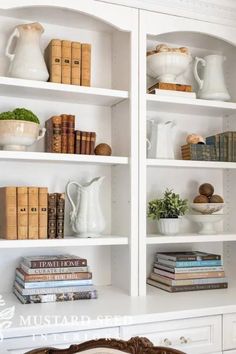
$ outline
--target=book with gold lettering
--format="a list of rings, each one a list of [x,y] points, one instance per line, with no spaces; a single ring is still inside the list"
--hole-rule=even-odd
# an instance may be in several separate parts
[[[72,42],[71,47],[71,84],[74,85],[80,85],[81,77],[81,43],[79,42]]]
[[[61,82],[64,84],[71,84],[71,41],[66,40],[62,40],[62,71]]]
[[[38,219],[39,225],[39,239],[47,239],[48,231],[48,226],[47,228],[48,222],[48,188],[44,187],[39,187],[38,190],[38,195],[39,207],[38,205],[39,211],[39,221]]]
[[[26,187],[17,187],[17,225],[18,235],[18,239],[27,239],[28,237],[28,188]]]
[[[62,117],[60,116],[53,116],[45,122],[46,131],[45,144],[45,148],[46,152],[59,153],[61,153],[62,147],[61,141]]]
[[[0,238],[2,238],[10,240],[16,240],[17,238],[17,196],[16,187],[1,187],[0,190],[0,203],[1,207],[0,220]]]
[[[36,187],[28,187],[28,238],[31,239],[38,239],[39,233],[39,217],[38,208],[39,204],[38,195],[38,188]]]
[[[49,74],[49,81],[52,82],[57,83],[61,83],[61,40],[57,39],[52,39],[45,50],[45,60],[48,68]]]

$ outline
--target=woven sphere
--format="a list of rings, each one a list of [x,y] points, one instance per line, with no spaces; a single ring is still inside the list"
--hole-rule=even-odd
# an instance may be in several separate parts
[[[103,155],[110,156],[112,154],[112,150],[110,146],[109,145],[105,143],[100,143],[102,144],[97,145],[94,152],[95,152],[96,155]]]

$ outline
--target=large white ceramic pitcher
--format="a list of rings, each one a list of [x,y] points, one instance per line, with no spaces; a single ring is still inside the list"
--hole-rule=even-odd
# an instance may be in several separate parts
[[[10,64],[8,74],[9,76],[19,78],[33,80],[47,81],[49,76],[48,72],[40,46],[40,40],[41,36],[44,31],[43,26],[39,23],[32,23],[28,24],[24,24],[16,26],[8,41],[5,53],[10,60]],[[17,40],[15,53],[11,53],[10,50],[13,40],[16,36]]]
[[[78,182],[72,181],[67,184],[66,192],[70,203],[72,207],[72,210],[70,214],[70,220],[73,231],[81,237],[95,237],[99,236],[105,227],[105,221],[102,212],[99,199],[99,194],[100,186],[102,182],[105,177],[97,177],[89,182],[83,185],[79,184]],[[75,203],[71,196],[70,189],[72,185],[77,186],[77,195]]]
[[[223,64],[226,58],[221,55],[207,55],[204,59],[196,57],[194,65],[194,75],[197,82],[199,86],[198,97],[204,99],[215,100],[226,101],[230,100],[230,96],[227,89],[225,82],[223,67]],[[203,73],[203,79],[200,78],[198,72],[198,63],[202,64],[204,68]]]
[[[175,125],[173,121],[170,121],[159,123],[154,120],[148,120],[151,124],[151,130],[150,139],[151,140],[147,139],[148,147],[148,157],[151,158],[159,158],[174,159],[174,152],[172,138],[172,129]]]

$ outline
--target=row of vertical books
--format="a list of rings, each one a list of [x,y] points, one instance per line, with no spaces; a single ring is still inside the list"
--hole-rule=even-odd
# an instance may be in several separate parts
[[[60,302],[65,301],[72,301],[86,299],[93,299],[97,298],[97,292],[92,281],[92,274],[89,269],[86,259],[73,255],[58,255],[56,256],[40,256],[24,257],[16,270],[13,292],[23,304],[34,303]]]
[[[236,131],[226,131],[228,132],[224,132],[210,136],[206,138],[206,144],[215,147],[216,160],[221,161],[227,161],[236,162]]]
[[[86,86],[91,86],[91,44],[86,43],[74,42],[68,40],[52,39],[45,50],[45,59],[48,67],[49,73],[49,82],[68,84]]]
[[[46,131],[45,144],[45,151],[48,152],[57,153],[80,154],[87,154],[89,155],[94,154],[95,145],[96,141],[96,132],[89,132],[85,131],[75,130],[75,116],[73,115],[63,114],[59,116],[53,116],[45,122]]]
[[[0,203],[1,207],[0,220],[0,238],[11,240],[39,239],[56,238],[64,238],[64,224],[65,202],[65,193],[48,193],[48,187],[22,187],[8,186],[0,188]]]
[[[164,252],[156,253],[152,272],[147,280],[148,284],[169,292],[180,292],[202,290],[209,290],[227,288],[228,284],[225,274],[221,257],[220,255],[196,251],[190,252]]]

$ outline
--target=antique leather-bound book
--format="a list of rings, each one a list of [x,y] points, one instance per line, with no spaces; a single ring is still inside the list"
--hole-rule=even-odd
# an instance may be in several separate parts
[[[68,127],[68,115],[66,114],[62,114],[61,117],[62,118],[61,125],[61,152],[63,153],[67,153],[68,151],[68,133],[67,135]]]
[[[90,132],[86,132],[86,141],[85,150],[85,154],[89,155],[90,153],[90,139],[91,141],[90,135],[91,133]]]
[[[74,154],[75,152],[75,136],[74,132],[75,126],[75,116],[73,115],[68,115],[67,118],[67,152],[71,154]]]
[[[86,150],[86,133],[87,132],[83,131],[81,133],[81,139],[80,152],[81,154],[85,154]]]
[[[44,187],[40,187],[38,188],[39,214],[39,239],[47,239],[48,231],[48,226],[47,228],[48,222],[48,188]]]
[[[65,202],[65,193],[57,193],[56,212],[56,238],[64,238],[64,220]]]
[[[91,86],[91,44],[83,43],[81,46],[81,85],[84,86]]]
[[[80,154],[81,152],[81,131],[77,130],[75,132],[75,154]]]
[[[17,238],[17,200],[16,187],[1,187],[0,190],[0,203],[1,207],[0,218],[0,238],[2,238],[12,240],[16,240]]]
[[[64,84],[71,84],[71,41],[66,40],[62,40],[62,71],[61,82]]]
[[[49,193],[48,196],[48,238],[53,238],[53,240],[56,236],[56,207],[57,197],[57,193]]]
[[[45,61],[46,61],[49,73],[49,81],[52,82],[57,83],[61,83],[61,40],[57,39],[52,39],[45,50]]]
[[[46,132],[45,144],[45,148],[46,152],[59,153],[61,153],[61,128],[62,120],[61,116],[53,116],[45,122]]]
[[[17,187],[17,225],[18,235],[18,239],[27,239],[28,237],[28,188],[26,187]]]
[[[31,239],[38,239],[39,233],[38,223],[39,219],[38,207],[39,203],[38,198],[38,188],[36,187],[28,187],[28,238]]]
[[[90,135],[90,154],[93,155],[94,153],[95,146],[96,140],[96,132],[91,132]]]
[[[71,47],[71,84],[76,85],[80,85],[81,79],[81,43],[79,42],[72,42]]]

